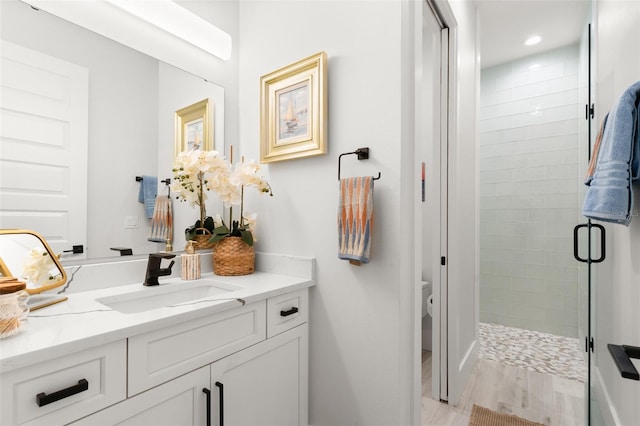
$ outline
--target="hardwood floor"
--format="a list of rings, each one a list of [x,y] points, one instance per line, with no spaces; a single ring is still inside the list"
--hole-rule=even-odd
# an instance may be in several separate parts
[[[473,403],[500,412],[514,414],[523,418],[552,426],[561,426],[584,425],[584,383],[574,380],[528,370],[523,368],[505,365],[495,361],[480,359],[464,391],[459,405],[455,407],[431,399],[431,352],[423,351],[422,373],[423,377],[422,390],[422,425],[437,426],[467,426]]]

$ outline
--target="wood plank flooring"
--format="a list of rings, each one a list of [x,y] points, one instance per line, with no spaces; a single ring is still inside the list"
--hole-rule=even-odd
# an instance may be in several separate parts
[[[578,381],[506,365],[493,360],[480,359],[464,391],[459,405],[455,407],[431,399],[431,352],[423,350],[422,375],[422,425],[437,426],[467,426],[473,403],[500,412],[514,414],[524,418],[551,426],[561,426],[584,425],[584,384]]]

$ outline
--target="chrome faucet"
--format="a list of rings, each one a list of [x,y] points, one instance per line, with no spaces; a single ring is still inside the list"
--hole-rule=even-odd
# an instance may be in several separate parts
[[[153,253],[148,255],[149,256],[145,278],[143,285],[148,286],[154,286],[159,285],[158,277],[163,276],[167,276],[171,274],[171,269],[175,262],[172,260],[167,268],[160,268],[162,259],[172,259],[177,255],[170,253]]]

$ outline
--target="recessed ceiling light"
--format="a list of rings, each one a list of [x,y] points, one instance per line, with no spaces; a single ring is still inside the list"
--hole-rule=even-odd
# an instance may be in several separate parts
[[[527,46],[532,46],[539,43],[542,39],[541,36],[537,35],[534,35],[530,37],[523,43]]]

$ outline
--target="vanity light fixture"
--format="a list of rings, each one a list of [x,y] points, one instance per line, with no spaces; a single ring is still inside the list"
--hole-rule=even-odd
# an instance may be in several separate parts
[[[527,46],[532,46],[537,44],[541,42],[542,38],[541,36],[537,35],[533,35],[531,36],[525,40],[524,44]]]
[[[227,60],[231,57],[232,41],[231,36],[227,33],[171,0],[106,0],[111,4],[205,51],[223,60]]]

